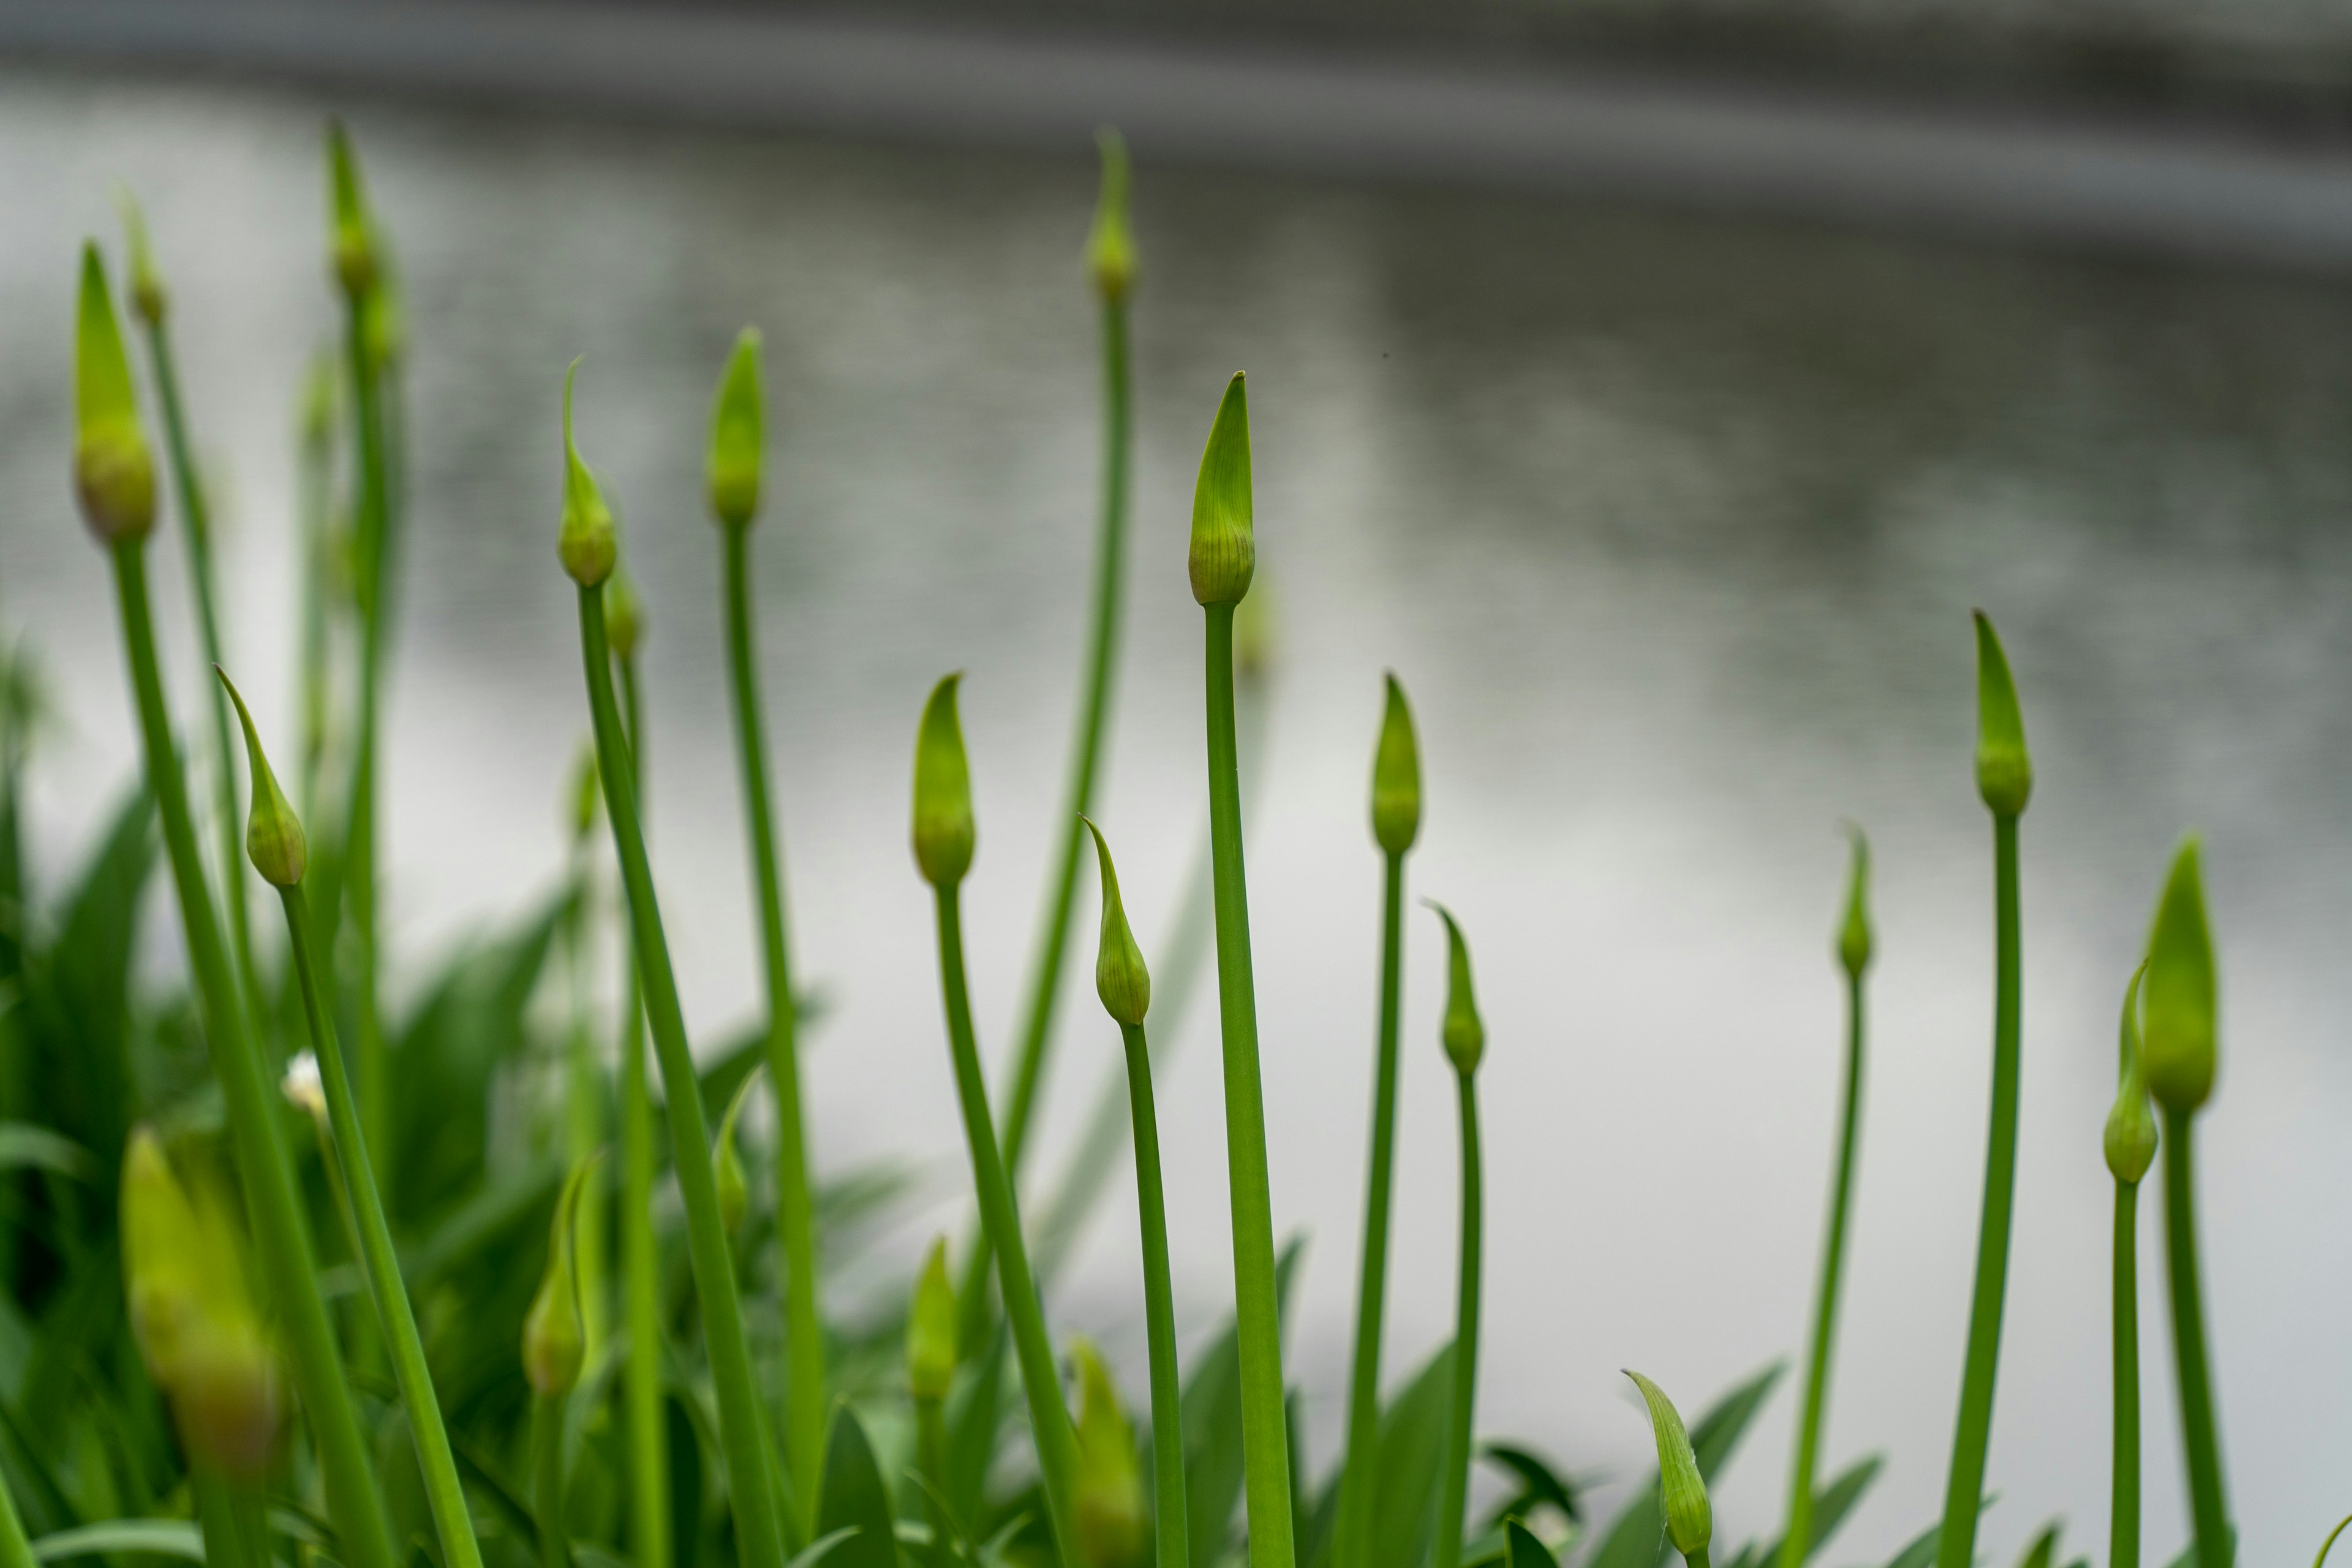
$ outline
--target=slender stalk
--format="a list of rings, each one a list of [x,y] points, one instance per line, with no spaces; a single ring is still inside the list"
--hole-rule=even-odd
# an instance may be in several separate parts
[[[783,1568],[783,1532],[763,1454],[759,1405],[727,1237],[719,1214],[709,1136],[640,826],[625,740],[614,698],[600,584],[580,588],[579,609],[584,668],[609,817],[629,906],[650,1028],[666,1087],[674,1163],[687,1213],[689,1256],[719,1409],[719,1426],[739,1539],[747,1568]]]
[[[1348,1420],[1348,1432],[1335,1561],[1342,1568],[1360,1568],[1370,1557],[1375,1495],[1380,1370],[1390,1224],[1400,1028],[1404,854],[1399,850],[1385,855],[1380,1013],[1374,1099]]]
[[[2323,1568],[2327,1555],[2335,1542],[2344,1531],[2347,1526],[2352,1526],[2352,1516],[2348,1516],[2335,1527],[2325,1540],[2315,1560],[2314,1568]],[[13,1568],[10,1564],[0,1563],[0,1568]]]
[[[1253,1568],[1292,1568],[1296,1555],[1269,1183],[1240,818],[1233,673],[1234,602],[1206,604],[1207,741],[1230,1194],[1232,1210],[1249,1552]]]
[[[2140,1441],[2138,1342],[2137,1297],[2137,1184],[2118,1181],[2115,1184],[2112,1291],[2113,1339],[2113,1426],[2110,1552],[2107,1568],[2138,1568],[2140,1521]]]
[[[1990,1440],[2013,1204],[2020,1070],[2021,952],[2017,815],[1994,814],[1996,883],[1996,1004],[1990,1133],[1977,1268],[1958,1414],[1937,1557],[1937,1568],[1970,1568]]]
[[[563,1482],[562,1447],[566,1398],[541,1394],[533,1397],[531,1417],[532,1503],[540,1541],[541,1568],[569,1568],[571,1556],[563,1516]]]
[[[1453,1351],[1450,1425],[1434,1558],[1435,1568],[1458,1568],[1462,1552],[1471,1453],[1480,1310],[1483,1228],[1482,1154],[1473,1073],[1457,1070],[1462,1166],[1461,1222],[1456,1334]]]
[[[114,542],[112,555],[128,660],[141,723],[148,779],[158,807],[215,1073],[221,1086],[256,1240],[290,1359],[296,1388],[313,1434],[331,1515],[351,1568],[397,1568],[383,1507],[316,1279],[312,1248],[278,1123],[277,1104],[266,1080],[207,889],[160,678],[141,540],[132,536]]]
[[[926,1512],[932,1532],[932,1562],[943,1568],[951,1561],[949,1545],[952,1531],[944,1502],[946,1497],[945,1423],[942,1399],[918,1397],[914,1402],[917,1424],[917,1464],[926,1498]]]
[[[1864,999],[1862,974],[1857,968],[1848,973],[1848,1026],[1839,1152],[1823,1250],[1808,1368],[1808,1378],[1791,1484],[1790,1503],[1780,1558],[1780,1568],[1801,1568],[1812,1551],[1813,1493],[1838,1309],[1857,1146],[1864,1045]]]
[[[799,1534],[813,1535],[828,1410],[806,1131],[796,1046],[796,1005],[793,993],[782,882],[765,757],[748,569],[749,521],[723,524],[728,644],[738,749],[761,921],[769,1016],[766,1052],[778,1115],[778,1221],[784,1254],[784,1306],[787,1361],[785,1457],[802,1514]]]
[[[35,1568],[35,1561],[12,1493],[5,1479],[0,1478],[0,1568]]]
[[[300,725],[297,781],[297,805],[306,823],[322,822],[320,793],[328,742],[330,669],[328,607],[331,595],[328,553],[332,500],[334,454],[331,395],[318,389],[333,386],[332,356],[329,354],[314,374],[296,456],[296,517],[300,552],[297,587],[299,640],[298,705]]]
[[[1146,1304],[1154,1464],[1154,1503],[1158,1568],[1189,1568],[1190,1555],[1181,1406],[1181,1380],[1175,1331],[1162,1174],[1149,1047],[1143,1025],[1122,1025],[1134,1140]]]
[[[356,945],[357,1086],[363,1129],[386,1188],[396,1191],[396,1145],[393,1134],[389,1083],[378,999],[379,973],[377,856],[381,712],[388,640],[391,507],[379,380],[371,363],[361,301],[354,296],[347,314],[347,357],[356,467],[355,523],[357,600],[361,624],[358,720],[342,857],[342,873]]]
[[[414,1440],[428,1501],[446,1560],[455,1568],[481,1568],[482,1560],[414,1312],[399,1265],[326,995],[324,978],[311,940],[311,913],[299,883],[279,889],[313,1050],[320,1070],[336,1158],[370,1291],[389,1345],[394,1372]]]
[[[951,880],[934,885],[943,1000],[951,1053],[983,1226],[992,1243],[998,1280],[1022,1375],[1056,1547],[1063,1564],[1077,1563],[1073,1492],[1076,1458],[1075,1432],[1064,1401],[1041,1305],[1030,1268],[1012,1185],[998,1146],[971,1019],[957,884]]]
[[[267,1568],[267,1564],[257,1558],[236,1508],[227,1482],[207,1464],[194,1464],[189,1470],[188,1480],[209,1568]]]
[[[2228,1516],[2203,1321],[2193,1180],[2192,1113],[2168,1106],[2164,1111],[2163,1146],[2168,1265],[2185,1461],[2194,1531],[2195,1560],[2200,1568],[2229,1568],[2234,1557],[2234,1540]]]
[[[624,1382],[631,1478],[631,1549],[637,1568],[669,1568],[671,1535],[667,1425],[664,1416],[658,1250],[650,1215],[656,1163],[654,1115],[647,1077],[643,988],[634,934],[623,933],[628,958],[620,1046],[623,1181],[620,1219],[626,1344]],[[618,661],[635,799],[645,799],[647,751],[634,659]]]

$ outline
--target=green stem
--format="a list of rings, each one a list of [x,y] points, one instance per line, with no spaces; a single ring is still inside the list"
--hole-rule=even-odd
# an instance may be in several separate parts
[[[1232,650],[1234,604],[1206,605],[1207,743],[1224,1088],[1249,1549],[1253,1568],[1292,1568],[1296,1557],[1269,1181],[1240,816]]]
[[[350,1568],[397,1568],[386,1519],[324,1304],[317,1287],[313,1253],[278,1121],[279,1110],[247,1023],[207,888],[159,674],[141,540],[117,542],[112,553],[126,647],[142,735],[146,770],[161,818],[213,1066],[221,1088],[259,1257],[289,1354],[297,1393],[312,1430],[331,1518]]]
[[[1990,1131],[1979,1250],[1958,1421],[1938,1548],[1937,1568],[1971,1568],[1990,1431],[2014,1194],[2021,1046],[2021,947],[2018,865],[2018,818],[2012,815],[1995,815],[1996,902],[1996,1005]]]
[[[671,1536],[667,1426],[663,1407],[659,1255],[650,1213],[656,1160],[654,1116],[647,1075],[643,989],[633,935],[624,932],[627,963],[620,1052],[623,1188],[620,1218],[626,1346],[624,1380],[631,1473],[631,1547],[636,1568],[670,1568]],[[646,750],[634,658],[619,661],[635,798],[646,798]]]
[[[1848,973],[1847,1038],[1840,1143],[1816,1302],[1806,1391],[1791,1484],[1789,1511],[1780,1557],[1780,1568],[1801,1568],[1813,1550],[1812,1527],[1813,1492],[1838,1309],[1858,1136],[1864,1044],[1864,994],[1860,972]]]
[[[1154,1504],[1158,1568],[1188,1568],[1191,1563],[1181,1408],[1181,1381],[1175,1330],[1162,1174],[1149,1045],[1142,1025],[1122,1025],[1132,1122],[1146,1304],[1154,1466]]]
[[[2112,1312],[2113,1316],[2113,1426],[2110,1555],[2107,1568],[2138,1568],[2140,1520],[2140,1441],[2138,1331],[2137,1300],[2137,1183],[2116,1183],[2113,1237]]]
[[[331,435],[306,434],[298,449],[296,489],[300,563],[297,584],[299,626],[298,807],[305,823],[322,822],[320,794],[328,736],[330,649],[327,609],[331,593],[328,556],[332,481],[333,450]]]
[[[382,694],[389,618],[390,500],[378,381],[369,367],[361,306],[355,299],[348,310],[347,344],[358,483],[355,510],[355,573],[361,627],[358,723],[342,860],[345,896],[349,899],[356,947],[357,1086],[363,1129],[386,1188],[398,1190],[389,1081],[378,1004],[379,970],[377,855],[377,812]]]
[[[566,1056],[565,1155],[567,1167],[586,1161],[606,1144],[609,1084],[597,1053],[589,998],[591,956],[587,946],[595,887],[586,855],[576,847],[572,857],[571,905],[562,922],[571,1002]],[[601,1357],[609,1330],[606,1282],[609,1274],[606,1240],[609,1214],[601,1183],[590,1183],[579,1194],[575,1231],[575,1266],[586,1360],[592,1364]]]
[[[540,1540],[541,1568],[570,1568],[569,1541],[564,1525],[562,1445],[566,1399],[562,1395],[536,1395],[532,1402],[530,1442],[534,1516]]]
[[[0,1478],[0,1568],[36,1568],[35,1560],[13,1495],[4,1478]]]
[[[1076,1460],[1076,1436],[1065,1405],[1041,1304],[1030,1268],[1013,1192],[998,1146],[971,1025],[957,888],[951,883],[936,888],[936,913],[943,999],[950,1043],[983,1228],[990,1240],[1026,1396],[1054,1534],[1061,1563],[1074,1565],[1078,1560],[1072,1496]]]
[[[201,1533],[208,1568],[268,1568],[255,1555],[252,1544],[237,1515],[227,1483],[208,1466],[198,1464],[190,1467],[188,1480]]]
[[[926,1512],[932,1532],[931,1562],[942,1568],[951,1561],[949,1544],[952,1531],[944,1503],[947,1483],[945,1456],[946,1432],[942,1400],[919,1397],[915,1400],[917,1456],[918,1472],[924,1484]]]
[[[1685,1555],[1685,1563],[1688,1568],[1711,1568],[1708,1549],[1703,1546]]]
[[[727,1237],[719,1214],[710,1140],[636,809],[629,757],[614,693],[601,587],[581,587],[579,599],[583,654],[602,781],[631,916],[648,1019],[667,1092],[673,1161],[686,1210],[689,1258],[719,1411],[719,1422],[739,1543],[747,1568],[784,1568],[782,1525],[766,1468],[759,1405]]]
[[[419,1332],[399,1265],[326,995],[324,979],[311,943],[311,915],[302,889],[298,885],[279,889],[294,962],[331,1127],[335,1162],[347,1198],[366,1278],[390,1350],[394,1375],[415,1443],[426,1495],[446,1560],[455,1568],[481,1568],[482,1561]]]
[[[813,1535],[828,1411],[806,1131],[796,1046],[796,1004],[793,993],[782,882],[766,764],[748,572],[749,525],[723,526],[729,655],[737,739],[762,939],[762,955],[770,1013],[766,1051],[778,1116],[778,1221],[784,1254],[784,1308],[787,1358],[786,1459],[802,1514],[800,1534]]]
[[[2167,1247],[2184,1458],[2190,1500],[2197,1568],[2231,1568],[2235,1551],[2222,1476],[2204,1328],[2195,1213],[2191,1113],[2166,1108],[2163,1131]]]
[[[1390,1224],[1399,1047],[1402,930],[1403,853],[1386,854],[1379,1029],[1376,1043],[1374,1099],[1344,1468],[1335,1559],[1340,1568],[1361,1568],[1370,1554],[1379,1410],[1379,1383]]]
[[[1473,1074],[1457,1071],[1462,1168],[1462,1202],[1456,1332],[1453,1351],[1449,1434],[1434,1556],[1435,1568],[1458,1568],[1462,1552],[1471,1457],[1480,1310],[1483,1228],[1483,1163]]]
[[[2352,1522],[2352,1515],[2348,1515],[2329,1532],[2315,1560],[2314,1568],[2323,1568],[2329,1552],[2336,1541]],[[13,1568],[10,1564],[0,1563],[0,1568]]]

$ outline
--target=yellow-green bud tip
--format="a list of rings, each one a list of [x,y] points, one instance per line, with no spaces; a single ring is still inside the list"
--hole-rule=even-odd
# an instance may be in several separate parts
[[[307,842],[302,826],[274,777],[248,710],[236,686],[217,665],[214,670],[235,707],[241,724],[248,759],[251,800],[247,836],[247,857],[265,880],[281,889],[299,884],[307,864]]]
[[[1446,1054],[1458,1072],[1467,1075],[1475,1071],[1483,1057],[1485,1032],[1475,1001],[1468,950],[1457,923],[1447,909],[1433,900],[1423,900],[1444,921],[1449,949],[1449,983],[1441,1036]]]
[[[718,1201],[723,1226],[730,1237],[740,1237],[749,1209],[749,1187],[738,1146],[738,1124],[751,1090],[761,1073],[756,1067],[737,1089],[723,1117],[718,1139],[715,1173]]]
[[[607,581],[617,560],[617,536],[613,516],[594,476],[580,458],[572,434],[572,390],[579,362],[576,358],[566,370],[562,407],[565,472],[559,556],[567,574],[583,587],[594,587]]]
[[[118,192],[129,258],[129,285],[131,302],[142,318],[151,325],[160,325],[168,312],[168,292],[156,267],[143,215],[134,195],[125,187]]]
[[[1134,1026],[1143,1024],[1150,1000],[1150,981],[1145,962],[1128,923],[1110,853],[1099,829],[1088,819],[1082,818],[1097,847],[1101,887],[1102,911],[1097,974],[1098,994],[1108,1013],[1122,1026]]]
[[[909,1396],[919,1401],[943,1401],[950,1392],[957,1363],[958,1321],[955,1289],[949,1274],[945,1236],[935,1239],[916,1282],[908,1318],[906,1348]]]
[[[1092,1343],[1080,1337],[1071,1346],[1079,1385],[1080,1411],[1076,1426],[1077,1467],[1073,1488],[1074,1531],[1078,1562],[1087,1568],[1129,1568],[1142,1561],[1147,1524],[1141,1489],[1139,1459],[1133,1433],[1108,1372]]]
[[[1098,196],[1087,248],[1087,263],[1097,290],[1108,300],[1121,300],[1131,289],[1138,265],[1129,216],[1129,160],[1123,140],[1116,130],[1106,126],[1096,133],[1101,165]]]
[[[627,573],[617,566],[605,584],[604,599],[608,647],[614,658],[625,661],[633,658],[641,643],[645,624],[642,604]]]
[[[1189,574],[1195,600],[1204,605],[1238,603],[1246,595],[1255,569],[1254,513],[1245,378],[1237,371],[1227,385],[1204,448],[1196,485],[1188,561]]]
[[[2217,1064],[2217,975],[2201,879],[2199,842],[2193,836],[2184,841],[2177,854],[2159,902],[2149,940],[2145,986],[2144,1060],[2147,1081],[2157,1100],[2171,1110],[2191,1112],[2203,1104],[2211,1092]]]
[[[1866,836],[1858,826],[1848,825],[1852,853],[1847,895],[1836,942],[1838,960],[1850,979],[1858,979],[1872,960],[1874,942],[1868,907],[1870,849]]]
[[[359,299],[372,288],[377,278],[377,259],[361,174],[345,129],[339,120],[330,121],[327,133],[331,224],[331,255],[334,272],[348,299]]]
[[[759,363],[761,337],[756,328],[746,327],[739,333],[726,364],[715,396],[708,470],[710,505],[717,517],[730,527],[748,525],[756,513],[760,500],[763,434],[763,400]]]
[[[911,839],[921,875],[936,888],[946,889],[959,882],[968,871],[974,854],[976,837],[965,748],[957,714],[956,700],[960,672],[944,677],[932,690],[921,719],[915,758]]]
[[[2032,772],[2017,692],[2002,647],[1989,618],[1980,610],[1974,615],[1978,652],[1979,731],[1976,768],[1979,794],[1987,806],[1998,816],[2017,816],[2024,811],[2032,785]]]
[[[2151,1166],[2158,1138],[2150,1105],[2137,1018],[2138,989],[2147,971],[2144,963],[2127,984],[2123,1003],[2119,1033],[2119,1089],[2104,1128],[2103,1152],[2111,1173],[2118,1183],[2137,1184]]]
[[[585,1354],[585,1331],[579,1300],[575,1251],[580,1196],[601,1155],[601,1151],[575,1163],[562,1190],[551,1223],[548,1267],[526,1317],[522,1340],[522,1358],[526,1377],[535,1394],[542,1397],[559,1397],[569,1393],[578,1380]]]
[[[1403,690],[1392,673],[1386,677],[1385,711],[1375,756],[1371,791],[1371,822],[1376,840],[1386,854],[1402,855],[1414,843],[1421,819],[1421,781],[1416,733]]]
[[[1627,1369],[1624,1373],[1635,1384],[1643,1396],[1653,1426],[1659,1459],[1667,1535],[1677,1552],[1686,1556],[1704,1550],[1712,1539],[1711,1508],[1705,1483],[1681,1417],[1664,1393],[1646,1376]]]
[[[74,455],[74,482],[88,526],[105,542],[144,537],[152,525],[156,500],[152,458],[140,422],[131,371],[102,262],[94,241],[83,250],[75,341],[77,433]]]

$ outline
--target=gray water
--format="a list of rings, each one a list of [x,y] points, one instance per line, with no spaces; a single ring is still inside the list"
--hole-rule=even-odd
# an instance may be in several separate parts
[[[2107,1222],[2099,1129],[2112,1090],[2114,1013],[2167,857],[2184,827],[2204,833],[2225,984],[2224,1068],[2201,1150],[2226,1455],[2249,1563],[2287,1560],[2352,1504],[2352,292],[2326,281],[1911,243],[1763,222],[1410,190],[1140,170],[1137,470],[1128,642],[1103,815],[1147,947],[1166,929],[1202,814],[1198,621],[1181,560],[1193,466],[1223,378],[1251,372],[1262,578],[1280,634],[1264,786],[1250,851],[1276,1224],[1313,1240],[1294,1342],[1321,1463],[1339,1422],[1372,1037],[1379,863],[1363,816],[1382,668],[1410,688],[1423,727],[1428,820],[1412,890],[1445,899],[1474,942],[1490,1047],[1482,1077],[1491,1166],[1482,1427],[1530,1439],[1580,1472],[1637,1475],[1649,1444],[1616,1368],[1639,1367],[1689,1406],[1794,1347],[1805,1330],[1834,1117],[1842,1005],[1827,943],[1844,869],[1839,823],[1865,825],[1877,849],[1880,960],[1858,1203],[1826,1458],[1891,1455],[1885,1480],[1831,1552],[1879,1561],[1939,1509],[1976,1226],[1989,1066],[1990,911],[1988,822],[1973,794],[1969,609],[1998,620],[2025,694],[2038,793],[2024,825],[2028,925],[2021,1196],[1985,1541],[1996,1559],[2058,1511],[2095,1549],[2105,1531]],[[740,323],[766,331],[773,423],[771,505],[758,537],[764,674],[803,969],[835,1007],[811,1064],[819,1160],[828,1168],[897,1157],[929,1179],[922,1223],[893,1239],[961,1224],[964,1160],[940,1038],[925,898],[904,845],[906,761],[922,696],[945,669],[964,687],[982,841],[968,891],[977,1009],[1000,1057],[1027,959],[1075,685],[1097,476],[1094,324],[1076,262],[1092,195],[1084,149],[1061,159],[908,151],[16,73],[0,88],[0,618],[42,650],[67,721],[39,779],[43,865],[54,875],[134,764],[102,560],[77,523],[66,483],[68,286],[85,232],[110,235],[121,179],[147,201],[229,535],[232,656],[268,735],[290,733],[292,397],[308,355],[331,335],[317,130],[330,106],[350,113],[399,247],[412,318],[415,477],[390,775],[392,924],[410,972],[466,931],[523,909],[555,879],[563,854],[559,800],[584,728],[570,590],[554,561],[558,382],[583,354],[579,436],[619,499],[651,620],[647,652],[658,868],[692,1023],[716,1039],[756,1002],[716,616],[717,539],[698,503],[703,419],[719,356]],[[1435,1040],[1442,973],[1433,921],[1415,915],[1409,977],[1391,1366],[1401,1372],[1450,1331],[1454,1207],[1453,1095]],[[1220,1094],[1207,1008],[1161,1081],[1181,1310],[1196,1332],[1219,1312],[1228,1277]],[[1133,1352],[1136,1265],[1124,1183],[1109,1195],[1055,1313]],[[2144,1236],[2150,1550],[2185,1536],[2152,1225]],[[1114,1039],[1082,984],[1070,995],[1048,1103],[1048,1169],[1115,1060]],[[1770,1531],[1780,1508],[1792,1406],[1784,1392],[1718,1490],[1718,1540]],[[182,700],[195,698],[175,549],[160,551]],[[896,1285],[883,1270],[835,1281],[845,1305]]]

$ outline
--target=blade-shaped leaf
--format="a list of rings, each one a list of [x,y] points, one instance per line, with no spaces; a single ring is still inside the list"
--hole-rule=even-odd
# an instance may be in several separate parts
[[[819,1538],[843,1529],[855,1532],[827,1555],[829,1568],[897,1568],[899,1562],[892,1504],[866,1432],[846,1404],[836,1406],[826,1444],[816,1524]]]
[[[1434,1526],[1442,1466],[1441,1459],[1451,1407],[1452,1348],[1450,1344],[1432,1357],[1381,1415],[1376,1468],[1370,1568],[1417,1568],[1428,1551]]]
[[[29,1543],[36,1561],[49,1562],[90,1555],[128,1552],[140,1552],[181,1558],[199,1563],[206,1561],[201,1532],[192,1521],[146,1519],[114,1520],[46,1535]]]

